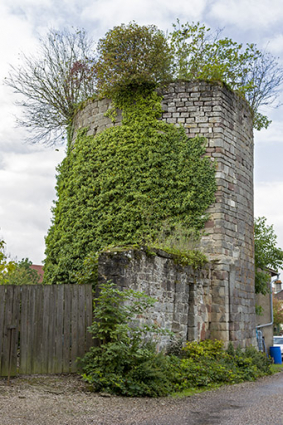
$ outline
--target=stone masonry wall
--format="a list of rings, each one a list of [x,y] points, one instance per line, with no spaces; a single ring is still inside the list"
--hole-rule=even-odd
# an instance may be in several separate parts
[[[160,250],[155,250],[157,255],[149,254],[144,250],[133,249],[128,251],[106,252],[99,257],[98,268],[98,284],[111,280],[121,289],[130,288],[136,291],[142,291],[157,300],[148,315],[138,319],[143,323],[153,323],[163,328],[174,332],[177,337],[186,340],[196,340],[209,338],[210,334],[211,308],[211,271],[209,267],[195,271],[189,266],[184,267],[177,264],[172,255]],[[160,348],[168,345],[170,336],[162,336]]]
[[[73,141],[75,141],[77,129],[82,128],[88,128],[88,135],[95,135],[101,132],[105,129],[113,126],[121,124],[122,116],[121,111],[118,111],[116,121],[114,124],[109,117],[105,117],[105,114],[111,105],[111,100],[108,99],[98,100],[89,99],[91,100],[87,101],[85,107],[76,114],[74,121],[74,132]]]
[[[254,265],[253,216],[253,129],[250,109],[244,100],[220,84],[212,84],[200,81],[171,83],[163,93],[163,120],[174,125],[184,126],[188,137],[203,136],[207,139],[207,155],[217,162],[217,170],[216,174],[217,184],[216,202],[209,208],[210,219],[206,224],[206,233],[201,242],[201,248],[214,263],[211,279],[211,311],[210,336],[244,346],[256,343],[255,327]],[[110,100],[105,99],[101,101],[90,101],[83,110],[76,115],[75,128],[89,127],[89,134],[96,134],[104,129],[121,123],[121,113],[114,124],[104,114],[111,104]]]
[[[255,344],[255,306],[254,283],[253,196],[253,130],[251,113],[247,103],[232,92],[219,84],[212,85],[205,82],[171,84],[167,91],[163,93],[164,98],[163,105],[164,112],[163,119],[172,124],[185,126],[188,137],[193,137],[198,134],[207,137],[207,153],[213,161],[217,161],[217,170],[216,175],[218,187],[215,204],[210,207],[210,219],[206,225],[207,236],[202,238],[202,248],[211,260],[216,260],[212,281],[212,293],[211,336],[227,341],[233,341],[246,345]]]

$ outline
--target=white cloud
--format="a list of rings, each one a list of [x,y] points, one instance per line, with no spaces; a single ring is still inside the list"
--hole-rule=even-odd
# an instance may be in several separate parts
[[[213,18],[223,22],[226,25],[236,25],[238,29],[260,30],[262,31],[268,28],[273,28],[279,24],[280,26],[283,18],[283,14],[282,1],[280,0],[256,0],[218,0],[212,2],[209,15]]]
[[[0,234],[4,239],[11,254],[19,258],[28,257],[35,263],[40,263],[44,257],[44,237],[50,224],[51,214],[52,199],[55,199],[55,168],[58,162],[60,162],[64,156],[64,150],[57,151],[36,146],[31,146],[27,154],[17,153],[9,153],[5,155],[5,170],[0,171],[1,203],[0,214],[0,226],[1,230]]]
[[[86,22],[97,22],[99,30],[103,27],[104,32],[116,25],[120,25],[122,22],[126,24],[134,20],[141,25],[154,24],[164,30],[172,30],[172,22],[176,22],[176,18],[182,18],[186,21],[191,21],[200,19],[205,10],[206,0],[191,0],[189,1],[177,0],[173,2],[169,1],[159,0],[151,1],[153,0],[121,0],[117,1],[109,0],[97,0],[90,3],[84,10],[81,16]],[[99,32],[94,29],[94,34]],[[99,33],[99,37],[104,34]]]
[[[266,47],[266,50],[272,54],[273,56],[277,57],[282,54],[283,39],[283,35],[281,32],[276,34],[275,33],[274,37],[269,37],[271,36],[266,37],[264,41],[263,40],[263,45],[267,46]]]
[[[283,143],[283,122],[278,120],[279,121],[274,120],[271,124],[268,129],[263,129],[259,131],[255,131],[254,137],[255,139],[255,143],[269,143],[269,145],[271,141],[274,143]],[[278,111],[279,114],[282,114],[282,106]],[[267,113],[268,117],[271,115]]]

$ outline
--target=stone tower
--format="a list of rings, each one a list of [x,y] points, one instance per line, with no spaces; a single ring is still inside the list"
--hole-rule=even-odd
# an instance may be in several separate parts
[[[195,137],[198,133],[207,139],[207,155],[217,162],[217,187],[216,200],[209,210],[210,218],[206,225],[206,232],[201,241],[201,248],[209,258],[212,264],[211,268],[210,295],[211,302],[209,320],[205,325],[205,337],[221,339],[227,342],[232,341],[243,346],[255,344],[255,305],[254,282],[253,193],[253,126],[251,112],[247,103],[237,95],[219,83],[213,84],[201,81],[171,83],[163,92],[163,120],[174,125],[184,126],[188,137]],[[74,122],[75,128],[89,127],[89,134],[95,135],[105,128],[120,124],[122,117],[118,115],[115,125],[104,115],[111,102],[105,99],[101,101],[90,101],[83,110],[78,112]],[[196,330],[195,340],[202,336]]]

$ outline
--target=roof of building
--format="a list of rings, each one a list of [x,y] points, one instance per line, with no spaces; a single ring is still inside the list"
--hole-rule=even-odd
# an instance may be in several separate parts
[[[279,300],[283,300],[283,290],[280,290],[280,291],[275,294],[274,293],[274,298],[278,299]]]
[[[36,270],[40,277],[39,283],[42,283],[44,274],[43,266],[41,265],[36,265],[32,264],[31,267],[32,269]]]

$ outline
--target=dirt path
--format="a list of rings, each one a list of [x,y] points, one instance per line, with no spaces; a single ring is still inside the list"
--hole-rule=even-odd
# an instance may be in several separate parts
[[[283,374],[278,374],[271,377],[266,377],[254,383],[248,383],[227,387],[223,387],[217,390],[182,399],[162,398],[158,399],[140,398],[126,398],[110,396],[101,396],[88,391],[86,385],[76,376],[41,376],[13,378],[9,387],[5,379],[0,380],[0,425],[121,425],[211,425],[215,424],[236,425],[283,425]]]

